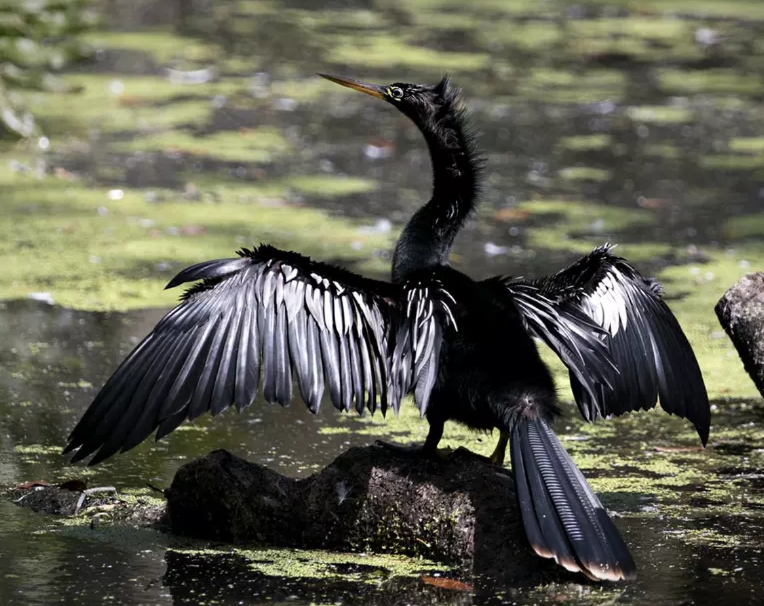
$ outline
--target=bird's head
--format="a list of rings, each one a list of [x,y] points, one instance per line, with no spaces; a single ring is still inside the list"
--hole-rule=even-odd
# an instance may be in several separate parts
[[[428,123],[436,124],[452,111],[456,109],[455,104],[459,89],[452,88],[447,76],[435,85],[429,85],[406,83],[399,82],[386,85],[377,85],[360,81],[323,74],[318,75],[338,84],[383,100],[394,106],[419,125],[424,125]]]

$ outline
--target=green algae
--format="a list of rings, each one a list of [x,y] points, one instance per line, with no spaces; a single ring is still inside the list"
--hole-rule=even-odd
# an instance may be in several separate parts
[[[560,138],[558,145],[565,150],[577,151],[598,150],[608,148],[612,143],[612,137],[608,135],[598,134],[592,135],[585,135],[566,137]]]
[[[610,179],[611,173],[609,170],[590,167],[577,166],[575,167],[567,167],[559,170],[558,174],[561,179],[572,181],[588,181],[603,182]]]
[[[19,444],[14,447],[14,451],[17,453],[27,455],[31,454],[38,455],[60,455],[61,451],[61,446],[47,446],[39,444],[35,444],[23,445]]]
[[[730,139],[728,145],[730,151],[737,152],[759,154],[764,153],[764,137],[736,137]]]
[[[148,55],[158,64],[174,63],[181,62],[185,64],[204,64],[217,60],[222,53],[218,46],[205,41],[190,37],[178,35],[169,30],[157,29],[148,31],[132,32],[103,32],[97,31],[87,33],[82,37],[83,41],[98,49],[106,49],[118,51],[123,50],[137,51]]]
[[[649,156],[655,156],[667,159],[675,160],[681,158],[683,154],[683,151],[675,145],[670,143],[662,143],[660,144],[648,144],[644,146],[643,153]]]
[[[194,136],[188,132],[177,130],[160,132],[156,134],[137,137],[128,142],[113,145],[115,150],[129,152],[142,151],[140,152],[156,151],[186,154],[197,156],[213,157],[223,161],[250,163],[268,163],[290,150],[290,145],[279,131],[272,127],[261,127],[240,132],[221,131],[205,136]]]
[[[519,79],[516,85],[516,93],[522,97],[533,100],[541,100],[560,103],[577,103],[598,102],[604,99],[615,100],[621,99],[624,93],[626,82],[624,74],[616,70],[606,69],[590,69],[580,73],[569,70],[545,68],[538,67],[530,69],[525,77]]]
[[[168,306],[177,300],[178,292],[164,291],[163,287],[172,275],[168,272],[202,260],[231,256],[242,244],[250,246],[265,242],[289,249],[296,249],[319,258],[342,258],[361,261],[360,271],[382,272],[384,268],[381,259],[369,257],[374,248],[389,246],[388,236],[365,233],[353,223],[315,210],[273,206],[256,198],[245,203],[231,196],[214,203],[192,203],[178,198],[159,203],[148,202],[141,191],[117,190],[118,194],[51,176],[40,178],[4,170],[0,166],[0,183],[5,188],[4,213],[13,220],[1,223],[0,252],[8,263],[8,270],[0,279],[0,298],[26,297],[33,292],[46,291],[57,303],[79,309],[126,309],[150,306]],[[366,191],[370,183],[340,180],[337,186],[322,180],[285,182],[275,188],[279,191],[322,184],[322,195]],[[258,221],[242,224],[242,217],[256,216]]]
[[[709,154],[700,158],[699,164],[701,168],[706,169],[748,171],[755,169],[764,168],[764,157],[757,155],[727,154]]]
[[[666,92],[685,94],[710,93],[723,93],[741,95],[747,95],[759,93],[764,89],[764,79],[747,73],[742,73],[727,69],[714,69],[697,72],[689,72],[685,70],[671,69],[663,69],[658,72],[658,83]]]
[[[688,122],[692,120],[693,114],[691,110],[683,107],[661,106],[633,106],[628,108],[627,114],[633,121],[638,122],[660,124],[675,124]]]
[[[414,68],[438,73],[442,72],[444,66],[448,66],[451,72],[455,73],[485,68],[490,62],[490,55],[481,53],[466,53],[437,51],[432,49],[409,44],[404,41],[388,35],[370,35],[362,38],[337,36],[337,44],[330,49],[326,58],[330,62],[354,66],[359,65],[365,68],[410,69]]]
[[[214,548],[196,549],[170,548],[177,553],[204,557],[227,556],[233,554],[244,559],[250,569],[264,575],[285,578],[340,579],[376,583],[380,578],[399,577],[418,577],[425,571],[429,572],[446,569],[442,565],[420,558],[412,558],[382,554],[360,553],[342,553],[317,550],[277,549],[247,549],[238,548],[219,550]],[[357,572],[348,572],[347,565],[380,569],[377,574],[369,576],[369,571],[361,569]]]
[[[740,240],[764,237],[764,216],[759,213],[755,214],[745,215],[735,217],[731,217],[724,222],[723,231],[725,237],[735,240]],[[758,268],[761,266],[755,265],[754,267]]]
[[[529,231],[531,246],[552,249],[569,250],[586,254],[595,246],[601,245],[619,231],[650,225],[656,220],[654,216],[649,210],[636,208],[632,209],[610,207],[579,200],[550,199],[540,199],[520,203],[517,208],[528,212],[531,219],[543,217],[543,225]],[[636,245],[618,253],[637,258],[652,257],[656,252],[656,248],[652,246]]]
[[[229,78],[222,81],[193,86],[176,83],[162,77],[101,74],[78,74],[65,77],[66,89],[62,91],[36,91],[22,94],[24,103],[35,115],[47,135],[69,134],[84,137],[95,128],[105,132],[131,131],[138,127],[146,130],[169,127],[205,121],[211,110],[210,100],[216,95],[230,94],[246,89],[247,83],[242,79]],[[178,103],[168,103],[177,98],[183,99]]]
[[[356,177],[331,175],[298,175],[286,178],[281,181],[285,187],[291,188],[301,193],[317,197],[330,197],[346,195],[367,193],[375,190],[378,185],[374,180]]]

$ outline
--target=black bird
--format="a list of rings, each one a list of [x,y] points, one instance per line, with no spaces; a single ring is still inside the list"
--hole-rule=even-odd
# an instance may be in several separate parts
[[[407,115],[419,127],[429,147],[434,175],[433,198],[415,213],[403,230],[394,252],[391,283],[376,281],[266,245],[239,251],[237,258],[199,263],[180,272],[166,288],[197,281],[116,370],[71,434],[65,453],[77,449],[72,462],[96,453],[90,465],[134,447],[156,430],[157,440],[208,410],[215,415],[234,405],[240,410],[254,402],[261,374],[264,399],[286,405],[293,397],[293,376],[308,408],[316,414],[326,385],[335,408],[345,411],[398,410],[402,396],[413,391],[416,404],[430,425],[422,451],[435,454],[446,421],[453,420],[478,430],[499,429],[500,439],[491,459],[501,465],[509,441],[518,497],[529,542],[536,553],[596,580],[634,579],[637,567],[615,526],[550,427],[559,412],[553,379],[534,346],[534,335],[551,347],[567,366],[577,405],[587,421],[655,406],[659,397],[665,411],[692,420],[704,445],[709,433],[709,403],[698,364],[678,323],[662,299],[660,285],[645,278],[605,245],[551,277],[531,281],[498,277],[479,282],[450,267],[447,259],[455,236],[474,211],[479,188],[480,160],[457,95],[447,78],[433,86],[399,83],[381,86],[330,76],[323,77],[385,101]]]

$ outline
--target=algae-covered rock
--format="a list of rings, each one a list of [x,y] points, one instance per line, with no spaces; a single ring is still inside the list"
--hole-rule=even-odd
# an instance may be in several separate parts
[[[715,310],[721,324],[733,342],[744,364],[746,370],[764,397],[764,271],[745,276],[732,286],[717,303]]]
[[[341,551],[371,551],[424,557],[431,560],[460,565],[481,576],[505,579],[521,579],[544,568],[544,562],[530,554],[518,511],[511,472],[469,453],[458,451],[447,460],[428,459],[377,446],[351,448],[318,474],[299,480],[289,479],[257,464],[247,462],[221,449],[180,467],[166,495],[172,532],[208,539],[256,543],[282,547],[316,548]]]

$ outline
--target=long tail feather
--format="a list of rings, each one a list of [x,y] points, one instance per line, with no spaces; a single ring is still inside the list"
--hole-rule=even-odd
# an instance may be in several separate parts
[[[553,558],[566,569],[582,573],[595,580],[627,580],[636,578],[636,566],[618,530],[555,434],[543,419],[520,419],[512,430],[511,446],[512,464],[520,507],[527,536],[535,552],[542,557]]]

